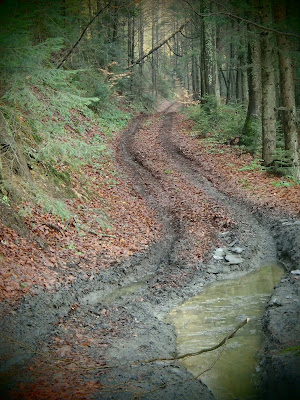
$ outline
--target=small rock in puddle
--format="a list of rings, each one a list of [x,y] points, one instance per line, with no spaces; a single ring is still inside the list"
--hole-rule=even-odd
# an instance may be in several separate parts
[[[221,261],[225,259],[228,263],[233,265],[242,263],[244,260],[240,255],[244,250],[243,248],[236,246],[230,249],[226,247],[222,248],[223,247],[218,248],[214,251],[213,258],[218,261]]]
[[[232,254],[226,254],[225,259],[228,263],[233,265],[242,263],[244,260],[243,258],[238,255]]]
[[[231,249],[231,251],[237,254],[241,254],[244,250],[243,248],[239,247],[235,247]]]
[[[226,254],[226,249],[224,248],[217,248],[214,253],[213,257],[216,259],[223,259]]]
[[[291,271],[291,274],[296,275],[300,275],[300,270],[299,269]]]

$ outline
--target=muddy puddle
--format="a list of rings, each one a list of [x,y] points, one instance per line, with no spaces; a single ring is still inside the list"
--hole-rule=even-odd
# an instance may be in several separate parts
[[[136,281],[131,284],[112,290],[109,294],[105,295],[103,294],[103,290],[99,290],[93,291],[83,297],[82,302],[85,304],[94,305],[103,301],[107,303],[111,303],[120,298],[124,298],[125,296],[129,296],[135,293],[145,285],[147,279],[145,279],[140,281]]]
[[[121,297],[128,296],[129,296],[135,293],[145,285],[146,280],[141,280],[143,281],[137,281],[131,284],[118,289],[109,294],[110,295],[105,296],[103,300],[108,303],[110,303]]]
[[[280,280],[284,273],[283,266],[277,264],[264,266],[254,272],[233,280],[219,281],[208,286],[205,291],[189,300],[180,306],[172,310],[168,317],[168,321],[173,323],[176,328],[178,352],[182,354],[198,351],[203,348],[208,348],[218,343],[236,328],[238,324],[248,316],[251,321],[238,331],[235,337],[229,340],[226,346],[198,356],[188,358],[183,361],[184,366],[196,376],[201,374],[200,378],[212,391],[216,399],[221,400],[237,399],[241,400],[260,399],[259,380],[258,352],[262,345],[264,339],[261,324],[261,318],[264,312],[266,304],[274,287]]]

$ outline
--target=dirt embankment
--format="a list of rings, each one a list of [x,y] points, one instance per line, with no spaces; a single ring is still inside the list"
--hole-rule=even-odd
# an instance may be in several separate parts
[[[268,339],[262,364],[264,375],[265,398],[270,398],[270,393],[293,391],[297,393],[294,370],[298,360],[293,351],[281,352],[288,347],[296,347],[299,334],[297,315],[299,311],[299,276],[290,273],[300,260],[299,225],[295,217],[298,209],[292,208],[285,213],[284,218],[278,208],[263,197],[246,196],[241,188],[234,185],[235,180],[229,178],[227,169],[222,167],[219,159],[209,159],[205,150],[193,149],[194,140],[186,135],[187,125],[182,116],[172,112],[172,105],[167,110],[152,117],[140,116],[120,139],[118,154],[119,166],[135,193],[146,201],[155,213],[162,228],[161,239],[145,250],[114,264],[108,269],[96,269],[91,279],[78,273],[73,284],[59,289],[56,293],[38,292],[35,297],[26,299],[14,312],[2,319],[3,333],[0,337],[1,348],[3,392],[9,398],[44,399],[83,399],[87,398],[116,399],[214,399],[209,390],[176,362],[148,361],[157,358],[176,356],[176,338],[173,326],[163,321],[169,310],[186,299],[200,292],[207,283],[240,275],[256,268],[262,263],[275,260],[279,255],[287,267],[288,273],[275,291],[264,320]],[[243,247],[243,263],[235,264],[214,260],[211,253],[216,247],[233,244]]]

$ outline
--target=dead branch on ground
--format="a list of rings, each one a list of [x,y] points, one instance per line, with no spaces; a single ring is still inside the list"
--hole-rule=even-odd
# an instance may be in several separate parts
[[[191,357],[197,356],[203,353],[213,351],[227,343],[228,340],[234,337],[238,330],[248,323],[250,319],[251,318],[247,318],[239,324],[237,326],[233,331],[229,334],[219,343],[209,348],[202,349],[196,352],[189,353],[181,355],[176,357],[168,358],[157,358],[149,360],[143,361],[133,364],[131,365],[147,364],[147,363],[163,361],[173,361],[182,360],[186,358]]]

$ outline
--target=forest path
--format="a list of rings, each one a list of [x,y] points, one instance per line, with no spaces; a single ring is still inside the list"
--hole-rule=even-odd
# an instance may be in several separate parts
[[[121,138],[118,153],[118,159],[121,170],[131,179],[136,195],[144,198],[155,211],[163,229],[162,240],[152,244],[148,250],[115,264],[111,269],[99,271],[92,281],[78,279],[74,286],[63,288],[54,294],[42,293],[26,300],[16,312],[2,320],[1,351],[7,358],[2,365],[3,391],[8,398],[44,399],[84,399],[91,395],[104,399],[132,399],[137,397],[147,399],[214,399],[209,390],[177,363],[159,363],[143,364],[143,360],[164,357],[173,357],[176,353],[176,339],[173,326],[164,322],[164,318],[171,309],[186,299],[200,292],[208,282],[239,276],[258,267],[261,263],[276,259],[276,244],[262,215],[252,209],[247,202],[224,193],[204,176],[202,163],[183,153],[178,136],[181,118],[173,111],[178,105],[174,103],[153,116],[140,115]],[[229,246],[233,243],[243,249],[244,263],[234,264],[212,260],[212,252],[218,246]]]

